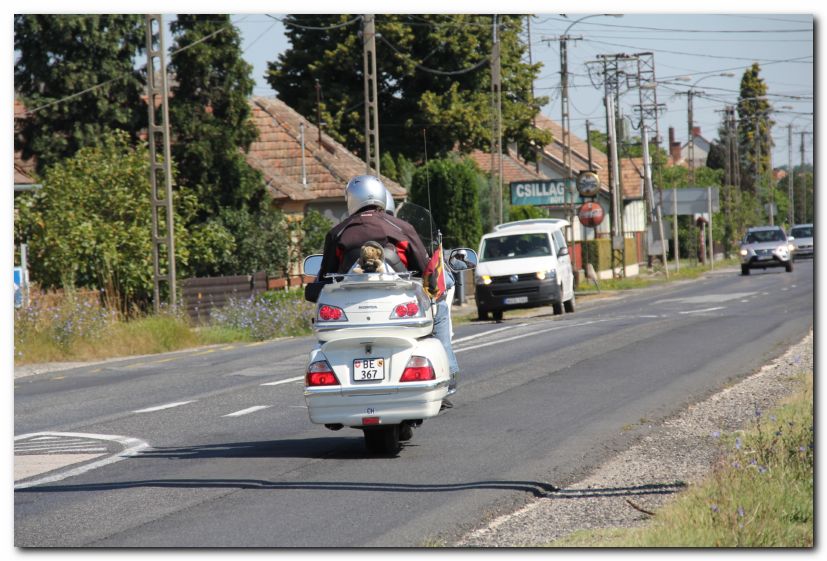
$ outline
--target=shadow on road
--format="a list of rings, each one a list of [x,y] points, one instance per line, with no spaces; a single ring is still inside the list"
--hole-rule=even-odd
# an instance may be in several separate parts
[[[253,490],[294,490],[396,492],[422,493],[427,492],[450,492],[481,489],[506,490],[527,492],[537,497],[548,497],[558,489],[552,485],[544,482],[496,480],[461,483],[429,484],[384,483],[374,482],[285,482],[249,479],[228,479],[206,478],[204,479],[166,479],[95,483],[72,485],[46,485],[17,490],[18,493],[94,492],[140,488],[214,489],[219,488]]]

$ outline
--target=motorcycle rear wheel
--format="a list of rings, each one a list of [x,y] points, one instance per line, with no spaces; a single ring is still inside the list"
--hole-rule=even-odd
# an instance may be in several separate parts
[[[393,454],[399,451],[400,447],[400,425],[389,425],[387,426],[367,428],[363,429],[365,440],[365,444],[368,451],[375,454]]]

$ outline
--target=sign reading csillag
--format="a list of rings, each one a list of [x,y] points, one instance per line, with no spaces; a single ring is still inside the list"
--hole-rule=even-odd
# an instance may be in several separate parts
[[[575,203],[575,204],[584,202],[584,200],[575,190],[573,196],[573,201],[571,195],[566,196],[566,180],[546,180],[510,182],[511,194],[511,205],[551,206],[561,206],[569,202]],[[575,186],[572,181],[571,186]]]

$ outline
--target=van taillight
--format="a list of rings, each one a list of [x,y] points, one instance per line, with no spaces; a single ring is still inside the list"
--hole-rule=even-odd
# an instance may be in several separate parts
[[[435,379],[435,372],[430,362],[427,358],[419,356],[412,356],[408,362],[404,370],[400,379],[400,382],[422,381],[433,380]]]
[[[305,382],[306,386],[324,386],[339,385],[339,382],[335,374],[327,361],[322,360],[310,364],[307,370]]]

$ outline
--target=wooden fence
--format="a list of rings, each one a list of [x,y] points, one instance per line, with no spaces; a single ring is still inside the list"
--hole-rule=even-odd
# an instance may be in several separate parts
[[[209,320],[211,311],[225,305],[231,298],[244,299],[268,289],[268,280],[266,272],[260,272],[253,275],[244,275],[213,277],[190,278],[181,281],[183,304],[188,315],[194,322],[204,322]]]

